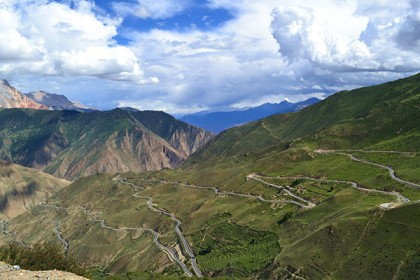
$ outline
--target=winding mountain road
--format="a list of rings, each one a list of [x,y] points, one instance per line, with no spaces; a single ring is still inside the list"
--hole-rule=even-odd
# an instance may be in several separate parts
[[[348,152],[357,152],[380,153],[405,154],[418,154],[412,152],[384,151],[346,150],[327,150],[319,149],[314,151],[319,154],[336,154],[348,156],[351,160],[362,163],[374,166],[387,170],[393,180],[406,185],[417,190],[420,190],[420,185],[415,183],[400,179],[395,175],[395,171],[391,167],[358,158]],[[397,192],[389,192],[380,190],[364,188],[360,187],[356,182],[342,180],[320,179],[304,176],[289,176],[285,177],[265,177],[268,178],[285,179],[294,180],[299,179],[330,183],[338,183],[347,184],[356,189],[361,191],[381,194],[386,195],[394,196],[399,203],[407,203],[411,200]],[[305,207],[314,207],[314,204],[292,193],[290,188],[276,185],[265,181],[260,178],[264,177],[255,174],[251,174],[246,177],[252,179],[272,187],[278,188],[284,191],[291,196],[307,204]],[[385,203],[380,205],[380,207],[386,209],[395,207],[395,203]],[[415,201],[416,203],[420,201]]]
[[[149,228],[140,228],[124,227],[120,227],[116,228],[106,224],[105,220],[91,219],[92,222],[96,222],[101,224],[99,225],[103,228],[114,231],[123,231],[121,230],[130,231],[140,231],[147,232],[151,233],[154,237],[153,240],[157,247],[166,253],[171,260],[176,262],[183,270],[186,275],[190,277],[194,277],[192,273],[186,266],[178,257],[175,249],[172,248],[164,245],[159,241],[159,233]]]
[[[327,150],[319,149],[314,151],[319,154],[337,154],[344,155],[350,157],[351,160],[362,163],[378,167],[384,169],[388,171],[392,179],[400,183],[405,184],[410,187],[417,190],[420,190],[420,185],[415,183],[403,180],[399,178],[395,175],[395,170],[391,167],[376,163],[361,159],[357,158],[353,155],[347,152],[366,152],[367,151],[359,150],[345,150],[346,152],[343,152],[343,150]],[[408,152],[388,151],[368,151],[371,153],[390,153],[401,154],[406,153]]]
[[[302,176],[288,176],[286,177],[270,177],[272,178],[290,180],[290,179],[294,180],[298,180],[298,179],[314,181],[318,182],[331,183],[338,183],[347,184],[356,189],[362,191],[367,192],[376,193],[393,196],[399,201],[403,203],[411,202],[409,201],[411,200],[396,192],[389,192],[380,190],[364,188],[360,187],[356,182],[351,181],[339,180],[323,179],[319,179],[310,177]]]
[[[175,229],[176,233],[180,239],[186,253],[190,256],[191,260],[191,264],[195,274],[202,279],[203,276],[201,270],[200,270],[196,261],[196,258],[187,241],[181,230],[180,226],[182,225],[182,221],[175,216],[174,214],[167,211],[163,209],[158,208],[153,205],[153,198],[145,196],[139,195],[141,194],[138,192],[132,195],[133,197],[147,200],[147,205],[150,210],[157,212],[170,217],[176,224]],[[120,179],[117,177],[112,180],[121,181],[119,182],[127,184],[131,187],[136,191],[143,188],[130,183],[125,179]]]
[[[249,194],[245,194],[233,192],[222,191],[216,187],[206,187],[193,185],[185,183],[176,182],[172,182],[162,181],[163,182],[182,186],[183,187],[198,189],[202,189],[213,190],[216,195],[225,196],[225,195],[232,196],[248,198],[256,199],[262,202],[271,203],[289,203],[297,205],[303,208],[308,207],[308,206],[293,200],[271,200],[263,198],[262,195],[257,195],[259,196]]]
[[[285,187],[276,185],[272,183],[267,182],[261,179],[261,177],[255,174],[251,174],[246,177],[249,179],[251,179],[272,187],[279,189],[285,192],[290,196],[295,198],[307,204],[307,205],[302,206],[306,208],[311,208],[316,206],[315,204],[293,193],[288,189]]]
[[[64,254],[67,255],[69,249],[69,245],[68,241],[64,238],[62,233],[60,230],[61,226],[61,222],[58,220],[56,220],[55,223],[56,223],[56,227],[53,230],[54,233],[57,237],[59,241],[63,244],[64,250]],[[52,208],[57,210],[58,211],[62,210],[66,210],[66,208],[55,205],[49,204],[45,202],[41,202],[39,205],[46,208]]]
[[[64,238],[60,230],[61,226],[61,222],[60,221],[56,221],[56,226],[53,231],[56,235],[59,240],[64,246],[64,254],[67,255],[69,249],[69,245],[68,241]]]

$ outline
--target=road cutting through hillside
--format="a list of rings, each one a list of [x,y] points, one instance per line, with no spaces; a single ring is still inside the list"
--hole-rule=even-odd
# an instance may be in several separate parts
[[[186,183],[165,181],[166,180],[153,179],[149,179],[140,181],[147,182],[157,182],[165,184],[169,184],[178,185],[183,187],[199,189],[212,190],[217,195],[223,196],[227,195],[248,198],[256,199],[262,202],[269,203],[291,203],[303,208],[312,207],[316,205],[293,194],[290,196],[297,198],[302,201],[308,204],[308,205],[303,204],[297,201],[291,200],[271,200],[263,198],[260,194],[259,196],[248,194],[243,194],[234,192],[230,192],[222,191],[216,187],[208,187],[198,186]],[[185,251],[190,257],[192,266],[195,273],[198,277],[203,277],[201,272],[196,261],[196,258],[188,242],[182,232],[180,228],[182,221],[173,214],[168,211],[153,206],[153,198],[145,196],[140,195],[140,192],[136,192],[133,196],[134,197],[147,200],[147,204],[148,208],[155,212],[157,212],[168,216],[177,224],[175,230],[180,239],[182,244]],[[128,182],[128,180],[119,176],[112,179],[121,183],[127,184],[136,191],[143,188]]]
[[[405,203],[411,202],[410,200],[397,192],[391,192],[373,189],[363,188],[359,186],[356,182],[343,180],[320,179],[304,176],[282,176],[276,177],[260,176],[255,174],[251,174],[246,177],[252,179],[272,187],[278,188],[295,198],[308,204],[306,207],[314,207],[314,204],[292,193],[290,188],[276,185],[263,180],[260,178],[271,178],[289,180],[296,180],[301,179],[329,183],[338,183],[347,184],[356,189],[361,191],[393,196],[396,198],[397,202],[383,203],[379,207],[383,209],[390,209]],[[348,156],[351,160],[375,166],[384,169],[388,171],[392,179],[400,183],[406,184],[412,188],[420,189],[420,185],[415,183],[403,180],[395,176],[395,171],[390,167],[376,163],[357,158],[353,155],[346,152],[358,152],[381,153],[406,154],[408,153],[413,154],[412,152],[384,151],[375,151],[353,150],[327,150],[319,149],[314,151],[319,154],[336,154]]]
[[[183,187],[199,189],[202,189],[213,190],[216,195],[225,196],[225,195],[256,199],[262,202],[271,203],[288,203],[298,205],[298,206],[303,208],[307,208],[308,206],[296,201],[292,200],[271,200],[263,198],[262,195],[257,195],[259,196],[249,194],[245,194],[233,192],[222,191],[216,187],[207,187],[192,185],[187,183],[173,182],[163,181],[162,179],[162,183],[165,183],[179,185]]]
[[[405,184],[410,187],[417,190],[420,190],[420,185],[415,183],[403,180],[399,178],[395,175],[395,170],[391,167],[361,159],[357,158],[353,155],[347,152],[367,152],[367,151],[359,150],[327,150],[319,149],[314,151],[316,152],[314,153],[323,154],[337,154],[344,155],[350,157],[351,160],[362,163],[378,167],[384,169],[388,171],[392,179],[400,183]],[[407,153],[409,152],[387,151],[368,151],[369,153],[389,153],[402,154]],[[416,154],[418,153],[413,153]]]
[[[287,188],[283,186],[276,185],[272,183],[267,182],[259,178],[261,178],[262,177],[255,174],[251,174],[245,177],[248,179],[251,179],[256,181],[281,190],[285,192],[290,196],[299,200],[307,204],[307,205],[303,206],[306,208],[311,208],[316,206],[315,204],[293,193]]]
[[[116,228],[106,224],[105,220],[91,219],[92,222],[96,222],[101,224],[99,225],[103,228],[114,231],[123,231],[121,230],[130,231],[139,231],[148,232],[152,234],[154,236],[153,240],[157,247],[166,253],[171,260],[176,262],[183,270],[186,275],[190,277],[193,277],[193,275],[189,269],[186,266],[178,257],[175,249],[172,248],[164,245],[159,241],[159,233],[149,228],[140,228],[124,227],[120,227]]]
[[[290,176],[282,177],[278,176],[280,177],[267,177],[270,178],[289,180],[299,180],[299,179],[312,181],[328,183],[336,183],[347,184],[356,189],[362,191],[367,192],[376,193],[393,196],[401,203],[406,203],[411,201],[407,198],[400,194],[396,192],[389,192],[380,190],[364,188],[360,187],[356,182],[342,180],[338,180],[320,179],[310,177],[302,176]],[[392,207],[386,207],[385,203],[380,205],[384,208],[390,208]],[[394,204],[389,204],[389,206],[392,206]]]
[[[180,228],[182,221],[175,216],[174,214],[162,209],[153,206],[153,198],[145,196],[140,195],[138,191],[133,196],[133,197],[147,200],[147,204],[148,208],[155,212],[157,212],[169,216],[176,224],[175,231],[180,239],[186,253],[190,256],[191,260],[191,264],[196,275],[198,277],[202,278],[203,276],[200,270],[196,261],[196,258]],[[118,177],[112,179],[128,185],[134,189],[135,192],[142,188],[133,184],[128,182],[125,178],[121,179]],[[183,268],[186,273],[187,273],[184,268]],[[181,263],[181,261],[177,258]]]
[[[69,245],[68,241],[64,238],[61,231],[60,230],[61,226],[61,222],[60,221],[56,221],[56,226],[53,231],[56,235],[60,242],[63,244],[64,248],[64,254],[67,255],[69,249]]]
[[[64,250],[64,254],[67,255],[69,249],[69,245],[68,241],[64,238],[62,233],[60,230],[61,226],[61,222],[58,220],[56,220],[55,223],[56,223],[56,227],[53,229],[53,233],[57,236],[58,240],[63,244]],[[41,202],[39,205],[46,208],[52,208],[58,210],[66,210],[66,208],[60,207],[56,205],[48,204],[45,202]]]

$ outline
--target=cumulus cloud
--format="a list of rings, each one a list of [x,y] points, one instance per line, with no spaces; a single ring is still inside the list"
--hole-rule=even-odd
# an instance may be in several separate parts
[[[349,1],[345,4],[331,1],[329,7],[336,5],[336,14],[327,15],[316,9],[320,7],[280,6],[273,11],[273,19],[271,27],[275,38],[280,45],[280,53],[292,63],[301,60],[308,60],[313,66],[334,71],[350,72],[365,71],[417,71],[420,67],[420,60],[418,59],[420,36],[418,3],[414,1],[401,1],[397,4],[393,1]],[[330,25],[338,26],[349,23],[354,23],[354,33],[345,33],[346,27],[340,26],[344,33],[331,32]],[[341,15],[337,18],[337,13]]]
[[[135,16],[141,18],[164,19],[169,18],[183,11],[187,8],[191,6],[193,0],[179,0],[175,1],[171,0],[138,0],[137,4],[126,2],[113,2],[112,4],[114,9],[119,15],[124,16],[130,15]]]
[[[3,21],[0,27],[0,73],[29,73],[32,80],[19,82],[27,90],[42,89],[65,94],[99,108],[110,108],[116,106],[133,106],[142,109],[158,109],[176,113],[185,113],[200,110],[258,105],[265,102],[279,102],[285,99],[296,101],[314,96],[322,97],[341,90],[380,83],[410,75],[420,70],[419,15],[419,1],[401,0],[348,0],[344,1],[330,0],[208,0],[204,2],[208,9],[226,9],[232,17],[207,29],[162,30],[157,27],[149,31],[135,30],[133,22],[139,23],[181,15],[187,17],[194,7],[193,1],[134,0],[114,1],[113,9],[98,14],[98,8],[91,1],[68,1],[30,0],[0,0],[0,17]],[[115,40],[115,36],[124,37],[127,45],[119,45]],[[50,75],[55,78],[35,79],[41,75]],[[116,12],[117,19],[106,14]],[[91,92],[91,100],[82,92]]]
[[[5,73],[15,72],[21,74],[29,72],[50,75],[72,75],[91,76],[115,80],[125,80],[140,83],[147,82],[141,69],[138,59],[128,47],[118,45],[113,39],[117,34],[117,28],[121,21],[105,18],[99,18],[94,11],[94,4],[89,1],[78,1],[74,7],[67,4],[40,0],[36,1],[14,0],[0,6],[0,16],[3,22],[0,28],[0,59],[2,63],[0,70]]]

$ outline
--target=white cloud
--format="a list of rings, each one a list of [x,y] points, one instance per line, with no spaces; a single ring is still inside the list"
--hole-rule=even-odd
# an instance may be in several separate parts
[[[40,0],[0,0],[0,74],[27,73],[31,78],[48,75],[52,77],[23,83],[25,89],[44,89],[62,93],[95,107],[131,106],[143,109],[157,109],[180,113],[199,110],[258,105],[262,102],[278,102],[285,98],[294,101],[312,96],[324,96],[340,90],[379,83],[406,76],[420,70],[419,1],[362,0],[207,0],[208,8],[227,9],[233,18],[210,29],[191,28],[182,32],[156,29],[144,32],[124,28],[124,18],[112,18],[101,12],[88,1],[76,1],[77,5],[71,9],[66,4]],[[162,19],[181,14],[194,5],[193,1],[133,0],[129,2],[115,1],[112,5],[120,17],[131,17],[130,23],[143,19]],[[118,44],[114,39],[117,35],[126,36],[130,43],[124,46]],[[82,92],[90,92],[92,97],[88,98]],[[7,39],[13,37],[14,45]]]
[[[21,74],[29,72],[50,75],[58,75],[93,76],[107,79],[131,81],[137,83],[143,83],[147,82],[141,69],[139,61],[132,51],[127,46],[119,46],[112,38],[117,35],[117,28],[121,21],[105,18],[100,18],[95,14],[93,3],[84,0],[78,1],[76,7],[72,8],[65,4],[55,2],[15,0],[8,3],[11,5],[0,5],[0,15],[4,22],[0,28],[0,59],[2,63],[0,71],[4,73],[16,72]]]
[[[135,4],[127,2],[113,2],[112,4],[114,9],[119,15],[124,16],[130,15],[141,18],[164,19],[169,18],[183,11],[187,8],[192,4],[192,0],[179,0],[175,1],[171,0],[138,0],[138,4]]]
[[[327,13],[326,9],[315,6],[308,7],[294,6],[280,6],[274,10],[272,26],[273,34],[280,46],[280,51],[291,63],[303,59],[310,61],[313,66],[334,71],[354,72],[361,71],[417,71],[420,67],[420,62],[418,58],[420,39],[418,3],[414,2],[401,1],[397,4],[393,1],[354,1],[338,2],[330,1],[328,7],[333,10]],[[353,32],[346,32],[351,25]],[[334,27],[338,30],[330,29]]]

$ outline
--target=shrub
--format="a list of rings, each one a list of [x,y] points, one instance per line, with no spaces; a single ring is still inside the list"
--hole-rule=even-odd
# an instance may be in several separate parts
[[[83,276],[88,276],[87,272],[77,261],[70,257],[65,256],[60,246],[55,243],[43,243],[39,242],[31,246],[25,246],[12,243],[7,244],[0,247],[0,260],[1,260],[12,265],[18,265],[23,269],[31,270],[35,271],[40,270],[58,270],[70,272]]]

